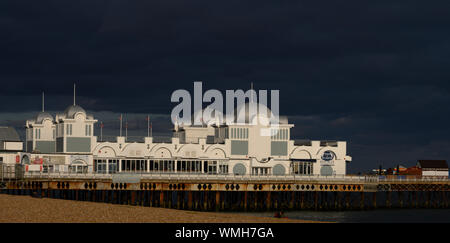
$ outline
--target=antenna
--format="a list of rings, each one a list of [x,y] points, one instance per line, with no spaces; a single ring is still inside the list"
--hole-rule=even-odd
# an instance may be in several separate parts
[[[45,110],[45,99],[44,92],[42,92],[42,112],[46,111]]]
[[[119,119],[120,121],[120,137],[122,137],[122,114],[121,114]]]
[[[76,85],[74,82],[74,88],[73,93],[74,91],[73,104],[75,107],[76,103]]]

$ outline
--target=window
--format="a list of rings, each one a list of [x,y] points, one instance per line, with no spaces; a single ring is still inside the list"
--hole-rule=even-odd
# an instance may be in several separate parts
[[[91,125],[85,125],[85,136],[91,136],[92,132],[91,131]]]
[[[223,165],[219,165],[219,174],[228,174],[228,165],[222,164]]]
[[[309,175],[313,174],[313,164],[312,162],[296,161],[297,162],[293,162],[293,168],[292,166],[293,172],[294,174],[305,175]]]
[[[96,173],[106,174],[107,172],[107,160],[94,160],[94,166]]]
[[[72,124],[67,124],[66,129],[67,129],[67,133],[65,134],[69,135],[72,135]]]
[[[210,174],[217,174],[217,161],[208,161],[207,164],[207,173]]]
[[[68,167],[70,173],[87,173],[88,171],[88,166],[83,163],[84,162],[77,161],[75,162],[74,162],[70,165]]]
[[[269,175],[271,172],[271,168],[265,167],[253,167],[252,170],[252,175]]]

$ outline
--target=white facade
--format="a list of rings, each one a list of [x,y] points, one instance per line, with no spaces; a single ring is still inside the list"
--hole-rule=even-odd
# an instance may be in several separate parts
[[[446,177],[446,179],[449,175],[449,171],[447,170],[422,170],[422,176],[427,177]]]
[[[285,117],[278,126],[274,126],[264,120],[264,116],[258,114],[250,119],[251,123],[235,123],[231,125],[221,124],[205,124],[201,126],[175,126],[174,133],[171,143],[155,143],[152,137],[146,137],[143,143],[127,143],[125,137],[117,137],[117,142],[98,142],[94,134],[94,125],[97,121],[80,107],[75,105],[67,108],[64,113],[58,114],[54,117],[41,111],[36,119],[27,121],[27,153],[20,153],[20,159],[13,160],[25,164],[40,164],[44,167],[44,171],[60,172],[65,171],[84,173],[121,173],[125,172],[148,173],[156,172],[161,173],[207,173],[212,174],[259,175],[316,175],[329,176],[346,174],[346,164],[352,159],[347,154],[346,141],[295,141],[290,138],[290,129],[295,126],[289,123]]]

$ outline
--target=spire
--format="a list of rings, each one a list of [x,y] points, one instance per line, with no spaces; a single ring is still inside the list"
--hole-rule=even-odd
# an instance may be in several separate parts
[[[45,99],[44,92],[42,92],[42,112],[45,112]]]
[[[76,103],[76,85],[74,82],[74,88],[73,93],[74,91],[73,104],[75,107]]]

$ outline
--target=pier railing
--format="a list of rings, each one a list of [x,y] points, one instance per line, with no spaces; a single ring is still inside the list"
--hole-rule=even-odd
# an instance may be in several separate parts
[[[437,177],[405,178],[406,177],[387,177],[367,175],[362,176],[350,175],[334,175],[330,176],[289,174],[283,175],[246,175],[224,174],[212,174],[185,172],[136,172],[116,172],[112,174],[100,173],[92,172],[92,167],[82,173],[78,172],[71,172],[65,171],[56,172],[32,171],[17,173],[17,167],[3,165],[1,170],[0,177],[1,181],[15,179],[46,179],[50,180],[55,179],[102,179],[109,180],[113,178],[113,175],[121,174],[122,175],[128,175],[139,178],[141,180],[159,180],[182,181],[250,181],[248,182],[256,181],[260,182],[269,181],[279,181],[294,182],[298,181],[305,182],[315,182],[319,181],[334,182],[355,182],[378,183],[407,182],[422,182],[449,181],[449,178]]]
[[[328,176],[312,175],[245,175],[223,174],[209,174],[187,173],[135,173],[121,173],[111,174],[89,173],[76,173],[60,172],[46,173],[26,172],[23,178],[45,179],[108,179],[112,179],[113,175],[129,175],[138,177],[142,180],[159,180],[182,181],[250,181],[248,182],[257,181],[261,182],[268,181],[289,181],[314,182],[318,181],[337,182],[370,182],[374,183],[393,182],[420,182],[443,181],[448,181],[448,178],[429,178],[425,177],[419,178],[397,178],[381,179],[376,176],[361,176],[339,175]]]

